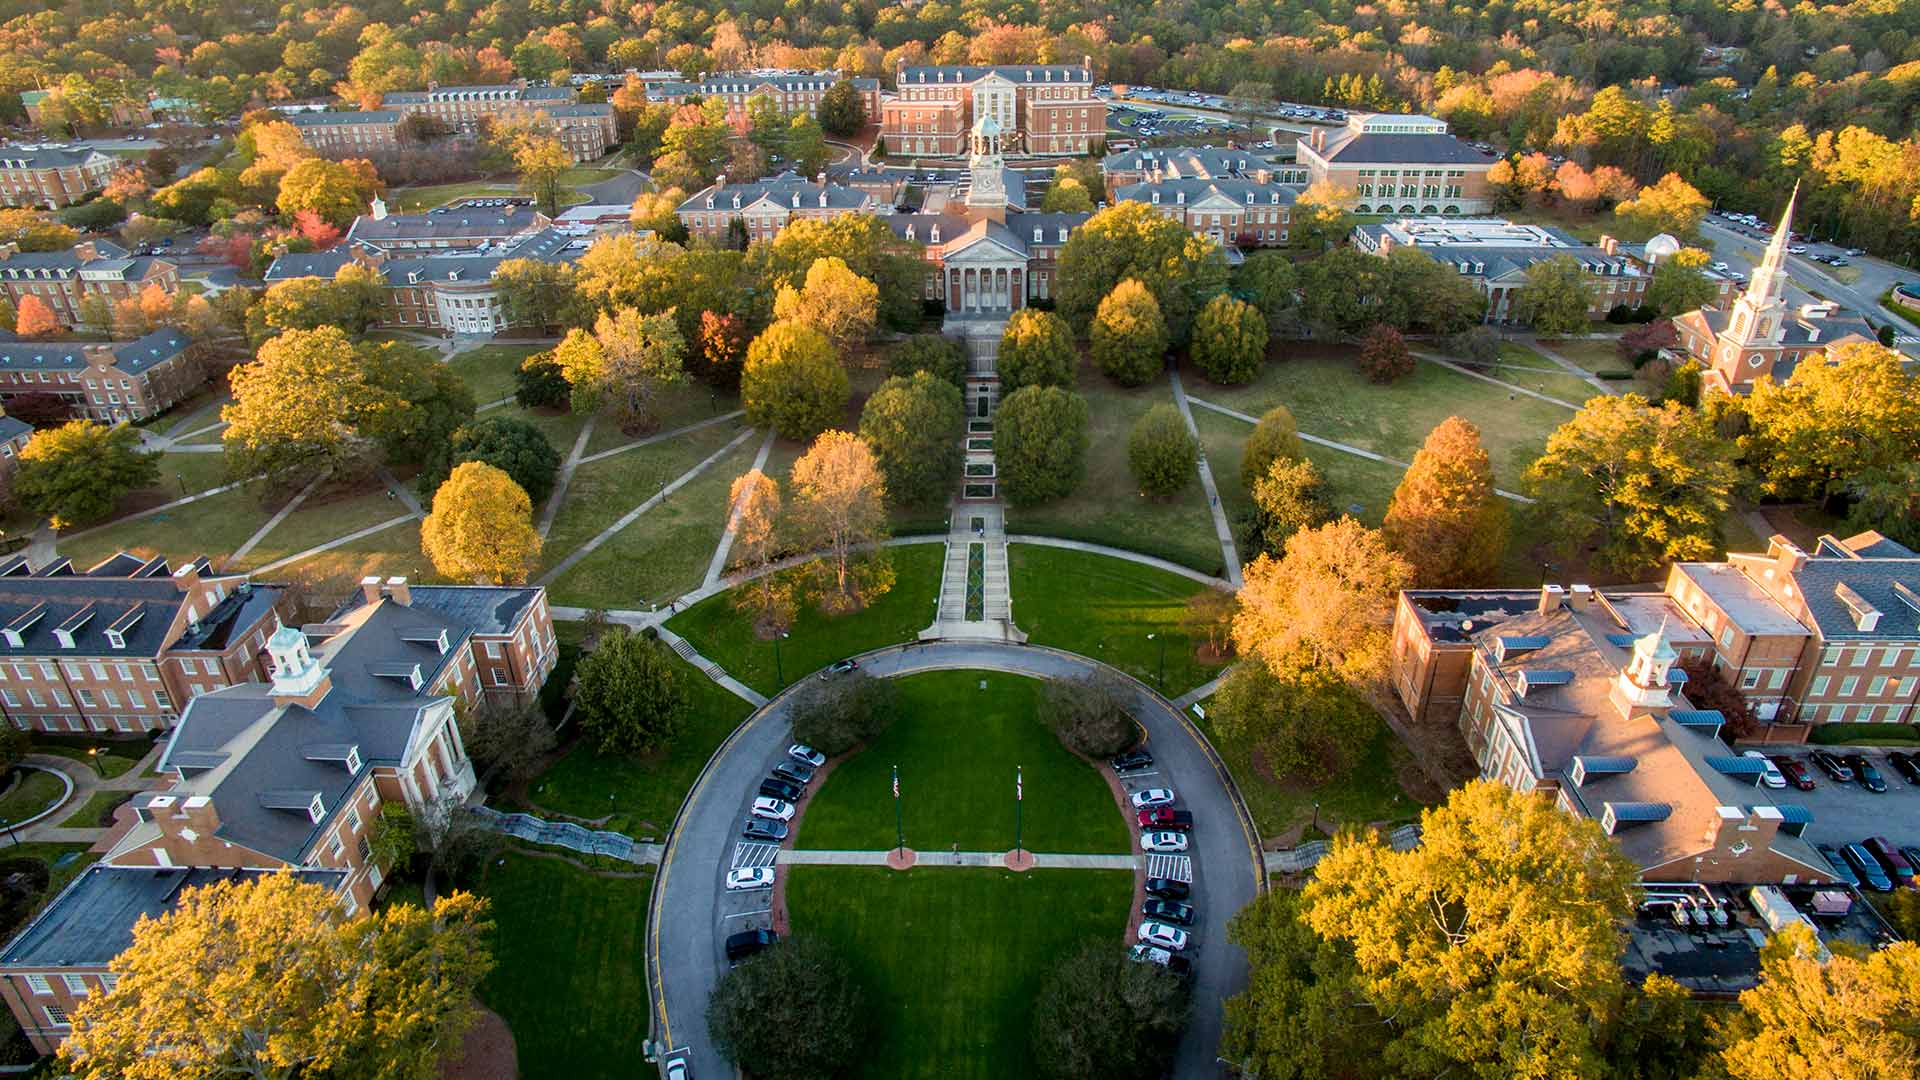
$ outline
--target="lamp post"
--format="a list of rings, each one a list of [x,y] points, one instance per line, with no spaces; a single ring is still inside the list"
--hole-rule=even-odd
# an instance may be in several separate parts
[[[776,662],[776,675],[779,686],[784,687],[785,683],[780,646],[780,642],[788,636],[787,631],[781,631],[773,640]]]
[[[1146,638],[1150,641],[1158,641],[1159,646],[1158,655],[1158,688],[1164,693],[1165,648],[1166,650],[1165,638],[1155,633],[1149,633]]]
[[[90,763],[95,769],[104,780],[104,771],[99,761],[98,756],[100,752],[100,747],[95,746],[88,749],[88,754]]]

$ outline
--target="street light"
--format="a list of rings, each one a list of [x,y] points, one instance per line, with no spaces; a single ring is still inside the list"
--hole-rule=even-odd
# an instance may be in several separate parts
[[[782,687],[786,686],[785,682],[781,657],[780,642],[789,636],[786,631],[781,631],[773,640],[776,657],[776,675],[778,684]]]
[[[1165,688],[1165,677],[1164,673],[1166,644],[1164,638],[1154,633],[1149,633],[1146,638],[1150,641],[1158,640],[1159,646],[1158,671],[1158,687],[1163,693]]]
[[[98,759],[101,747],[94,746],[87,750],[90,762],[95,769],[101,776],[104,780],[104,771]]]

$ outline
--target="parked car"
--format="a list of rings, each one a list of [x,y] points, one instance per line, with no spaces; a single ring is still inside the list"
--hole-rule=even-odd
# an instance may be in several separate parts
[[[1881,835],[1867,838],[1863,846],[1876,858],[1883,869],[1896,886],[1912,888],[1920,887],[1915,878],[1915,867],[1892,842]]]
[[[1150,788],[1133,793],[1130,800],[1133,807],[1139,809],[1171,805],[1176,801],[1176,793],[1171,788]]]
[[[691,1080],[692,1074],[690,1060],[685,1054],[679,1054],[667,1059],[664,1065],[664,1074],[665,1080]]]
[[[1795,758],[1783,754],[1772,756],[1772,761],[1791,785],[1800,790],[1814,790],[1815,782],[1805,764]]]
[[[811,782],[814,776],[814,768],[796,761],[790,761],[779,762],[772,769],[772,774],[776,777],[804,787]]]
[[[789,803],[796,802],[801,798],[804,789],[791,781],[775,777],[769,777],[761,781],[758,791],[759,795],[781,800]]]
[[[1192,894],[1189,883],[1169,878],[1148,878],[1145,883],[1145,890],[1148,895],[1165,899],[1178,900],[1185,900]]]
[[[1743,757],[1757,760],[1763,766],[1762,781],[1767,788],[1786,788],[1787,780],[1779,768],[1762,752],[1758,750],[1748,750],[1743,753]]]
[[[1135,962],[1152,963],[1167,967],[1173,955],[1168,950],[1145,944],[1137,944],[1129,949],[1129,958]]]
[[[1189,933],[1177,927],[1155,921],[1145,921],[1140,924],[1136,935],[1140,942],[1173,951],[1185,950],[1189,941]]]
[[[784,822],[749,818],[742,831],[742,835],[745,839],[774,842],[782,841],[789,835],[789,826]]]
[[[1842,850],[1843,857],[1867,887],[1880,892],[1892,892],[1893,882],[1869,850],[1862,844],[1855,843],[1846,845]]]
[[[787,751],[789,757],[814,769],[824,766],[826,759],[825,755],[805,744],[796,743],[790,746]]]
[[[1151,753],[1142,746],[1125,752],[1111,759],[1109,763],[1112,769],[1117,773],[1133,772],[1153,767],[1154,759]]]
[[[1862,786],[1867,790],[1874,793],[1884,793],[1887,789],[1884,779],[1877,769],[1861,754],[1851,754],[1841,760],[1852,769]]]
[[[1188,837],[1182,833],[1167,831],[1143,831],[1140,838],[1142,851],[1157,853],[1176,853],[1186,851],[1188,847]]]
[[[1910,784],[1920,785],[1920,758],[1903,751],[1894,751],[1888,755],[1888,761],[1891,768]]]
[[[1860,887],[1860,879],[1852,870],[1849,864],[1838,849],[1828,844],[1817,844],[1816,849],[1827,861],[1833,869],[1836,880],[1856,888]]]
[[[1859,257],[1866,254],[1863,248],[1851,247],[1845,250],[1846,255],[1852,257]]]
[[[1184,927],[1192,927],[1195,916],[1195,909],[1191,904],[1161,899],[1147,899],[1142,906],[1142,913],[1145,917],[1170,923]]]
[[[792,820],[795,810],[792,804],[777,798],[762,796],[755,799],[750,811],[753,817],[778,822],[788,822]]]
[[[771,867],[742,867],[730,870],[726,878],[725,886],[727,890],[734,891],[755,890],[773,887],[776,871]]]
[[[1811,760],[1837,783],[1848,783],[1854,780],[1854,772],[1840,757],[1824,750],[1812,752]]]
[[[1143,828],[1164,829],[1179,831],[1190,831],[1193,826],[1193,817],[1190,812],[1177,810],[1167,807],[1156,807],[1137,811],[1138,825]]]
[[[759,929],[739,932],[729,936],[725,943],[726,956],[730,964],[736,964],[779,942],[779,935],[771,930]]]
[[[837,675],[847,673],[857,670],[859,666],[857,660],[848,658],[833,663],[820,672],[820,679],[825,680]]]
[[[1908,863],[1910,867],[1920,869],[1920,846],[1907,845],[1899,849],[1901,855]]]

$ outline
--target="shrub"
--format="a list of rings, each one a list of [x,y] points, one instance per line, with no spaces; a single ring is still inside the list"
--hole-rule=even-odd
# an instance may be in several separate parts
[[[1389,384],[1411,373],[1414,367],[1414,360],[1401,334],[1387,324],[1376,324],[1361,340],[1357,363],[1360,372],[1373,383]]]
[[[964,389],[967,363],[965,348],[960,341],[937,334],[921,334],[911,336],[893,347],[889,355],[889,375],[908,378],[919,371],[926,371],[960,389]]]
[[[1045,684],[1043,695],[1048,724],[1065,747],[1075,753],[1095,759],[1113,756],[1135,745],[1140,740],[1140,731],[1125,703],[1128,696],[1124,688],[1110,677],[1094,675],[1080,678],[1051,680]]]
[[[1098,1076],[1104,1080],[1149,1080],[1168,1074],[1192,1003],[1188,982],[1158,964],[1133,962],[1125,951],[1110,942],[1089,942],[1059,963],[1043,984],[1033,1007],[1033,1060],[1040,1074],[1064,1080]]]
[[[1134,425],[1128,437],[1128,460],[1130,470],[1142,494],[1152,498],[1165,499],[1177,494],[1193,480],[1197,469],[1198,447],[1176,407],[1169,403],[1151,407]]]
[[[823,1080],[848,1074],[867,1050],[866,1033],[872,1015],[846,961],[825,941],[798,933],[724,973],[707,1000],[706,1021],[718,1051],[747,1075],[802,1080]]]
[[[858,670],[812,683],[796,694],[789,711],[794,738],[830,756],[837,756],[885,731],[897,717],[899,709],[897,689],[891,680],[872,677]]]

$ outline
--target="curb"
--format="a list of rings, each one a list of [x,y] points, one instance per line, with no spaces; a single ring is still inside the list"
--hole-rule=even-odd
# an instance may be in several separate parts
[[[58,801],[34,816],[8,826],[16,833],[21,830],[34,825],[66,809],[74,794],[75,786],[73,779],[62,769],[39,765],[22,761],[16,763],[14,767],[34,770],[52,774],[59,778],[65,787]]]

